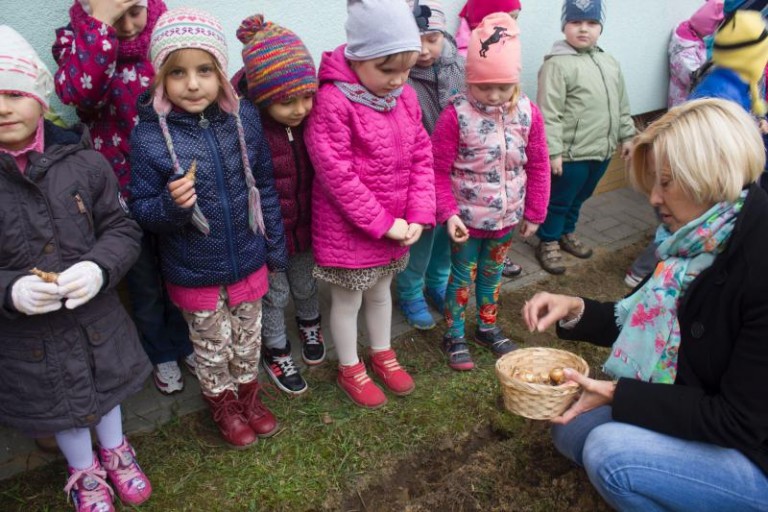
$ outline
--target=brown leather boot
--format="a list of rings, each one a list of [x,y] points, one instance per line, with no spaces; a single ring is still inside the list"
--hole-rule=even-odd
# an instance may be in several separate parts
[[[243,449],[255,444],[258,439],[243,413],[243,408],[234,392],[230,390],[228,390],[216,396],[204,396],[210,407],[214,421],[217,425],[224,440],[236,449]]]
[[[277,432],[279,426],[275,417],[262,402],[259,396],[259,391],[260,387],[256,379],[249,383],[239,385],[238,392],[239,401],[243,410],[243,413],[251,429],[260,437],[269,437],[273,435]]]

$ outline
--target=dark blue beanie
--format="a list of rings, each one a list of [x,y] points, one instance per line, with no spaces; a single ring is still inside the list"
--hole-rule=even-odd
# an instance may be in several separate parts
[[[563,4],[561,24],[562,29],[567,22],[587,20],[595,20],[599,22],[601,26],[604,24],[605,16],[604,6],[602,0],[565,0]]]

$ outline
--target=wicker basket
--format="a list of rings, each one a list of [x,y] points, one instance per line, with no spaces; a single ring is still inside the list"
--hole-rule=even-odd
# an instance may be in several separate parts
[[[572,368],[587,376],[589,372],[589,366],[584,359],[570,352],[546,347],[534,347],[515,350],[498,359],[495,366],[497,376],[501,384],[505,407],[511,412],[530,419],[547,420],[561,415],[577,397],[580,387],[571,382],[555,386],[549,384],[529,383],[517,378],[512,377],[515,368],[529,369],[535,373],[548,372],[554,367]]]

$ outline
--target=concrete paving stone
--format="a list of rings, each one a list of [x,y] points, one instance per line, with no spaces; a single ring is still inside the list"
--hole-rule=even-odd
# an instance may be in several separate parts
[[[599,231],[605,231],[609,229],[614,227],[619,224],[619,220],[617,220],[615,216],[604,216],[604,217],[597,219],[590,223],[583,223],[577,224],[577,232],[582,225],[588,225],[591,229]]]
[[[620,224],[609,229],[603,232],[609,239],[614,240],[623,240],[627,238],[632,236],[637,233],[637,229],[625,224]]]

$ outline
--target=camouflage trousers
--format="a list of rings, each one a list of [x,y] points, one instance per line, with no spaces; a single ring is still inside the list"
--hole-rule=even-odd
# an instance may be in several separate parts
[[[250,382],[257,378],[258,367],[261,349],[262,309],[261,300],[241,303],[231,309],[227,303],[226,287],[221,287],[215,311],[181,311],[189,326],[191,341],[194,347],[197,375],[203,395],[215,396],[227,390],[237,391],[238,385]]]

